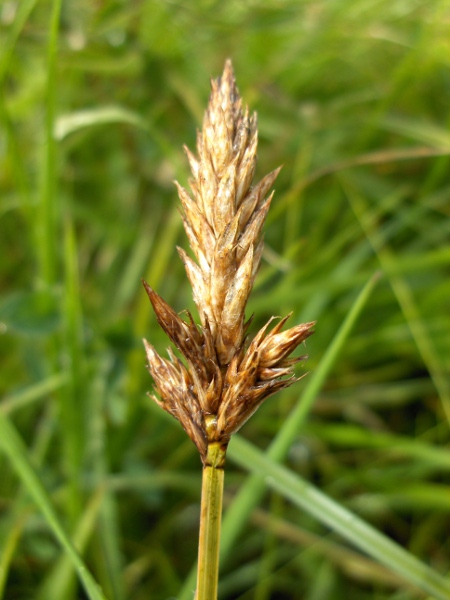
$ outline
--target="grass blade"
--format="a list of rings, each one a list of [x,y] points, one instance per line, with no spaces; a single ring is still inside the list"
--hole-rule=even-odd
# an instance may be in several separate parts
[[[105,597],[66,533],[36,472],[29,461],[26,448],[21,438],[6,416],[0,410],[0,446],[8,457],[26,488],[36,504],[46,519],[50,528],[70,559],[83,585],[90,600],[106,600]]]
[[[234,438],[232,444],[234,461],[257,476],[267,485],[335,531],[360,549],[403,577],[408,583],[413,583],[422,590],[440,600],[447,600],[450,596],[450,582],[354,514],[337,503],[297,475],[272,460],[265,454],[248,442],[241,438]]]

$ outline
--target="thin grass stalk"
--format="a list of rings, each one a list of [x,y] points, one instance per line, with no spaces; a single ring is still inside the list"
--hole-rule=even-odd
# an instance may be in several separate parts
[[[202,472],[202,488],[200,521],[196,600],[207,600],[217,598],[219,563],[219,552],[224,480],[224,471],[225,451],[217,444],[213,444],[207,449],[211,464],[205,465]]]
[[[36,217],[36,240],[39,280],[39,284],[50,286],[55,283],[56,275],[56,259],[57,253],[55,249],[57,215],[56,198],[56,165],[57,161],[56,144],[53,134],[56,110],[57,76],[57,56],[62,0],[53,0],[50,27],[50,32],[47,50],[47,71],[46,106],[44,138],[45,146],[42,154],[41,181],[39,195],[39,204]]]

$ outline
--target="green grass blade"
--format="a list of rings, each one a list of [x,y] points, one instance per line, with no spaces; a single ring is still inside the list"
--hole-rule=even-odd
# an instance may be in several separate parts
[[[94,126],[109,124],[117,124],[122,123],[132,125],[144,130],[148,131],[149,127],[147,122],[134,112],[119,106],[109,106],[100,108],[83,110],[60,116],[56,121],[54,129],[54,135],[56,139],[60,141],[75,132]]]
[[[347,316],[327,350],[315,372],[310,376],[300,400],[269,447],[268,454],[273,460],[279,461],[283,459],[303,424],[309,413],[316,397],[337,359],[351,331],[368,300],[380,275],[378,272],[367,283],[357,297]]]
[[[406,321],[419,353],[427,369],[439,395],[443,410],[450,424],[450,384],[444,365],[432,339],[428,332],[426,323],[420,312],[410,286],[404,278],[391,274],[396,262],[396,258],[374,226],[366,225],[367,211],[364,206],[363,198],[353,189],[346,184],[345,189],[350,204],[361,227],[378,258],[380,264],[389,279],[392,289]]]
[[[47,521],[50,528],[70,559],[83,585],[90,600],[106,600],[100,588],[87,568],[65,531],[52,505],[49,497],[36,472],[30,463],[25,445],[14,427],[5,415],[0,411],[0,446],[8,457],[22,482]]]
[[[56,185],[57,157],[56,146],[53,134],[53,125],[55,120],[56,106],[57,74],[57,56],[59,32],[59,24],[61,12],[62,0],[54,0],[52,4],[52,10],[47,51],[47,89],[45,127],[44,135],[45,143],[42,159],[42,170],[36,224],[36,236],[38,257],[40,269],[39,276],[44,284],[51,285],[55,282],[56,276],[57,253],[55,244],[58,237],[56,233],[57,212],[56,199]]]
[[[21,408],[39,400],[52,392],[60,389],[68,382],[68,376],[64,373],[59,373],[49,377],[44,380],[30,386],[13,394],[8,395],[1,400],[0,410],[5,414],[9,414]]]
[[[0,549],[0,599],[3,599],[9,571],[13,558],[20,542],[26,519],[24,511],[14,520],[14,524],[10,529],[7,535],[1,540]]]
[[[97,526],[97,542],[101,550],[98,562],[103,584],[108,595],[115,600],[125,600],[126,596],[123,573],[124,569],[124,561],[121,543],[122,541],[117,493],[109,483],[103,495]],[[103,488],[110,475],[110,468],[107,443],[108,441],[106,424],[104,418],[104,408],[108,395],[108,373],[111,368],[111,360],[103,360],[96,369],[97,375],[93,382],[90,405],[88,436],[92,441],[88,453],[88,460],[91,465],[94,485],[99,488]]]
[[[16,16],[12,25],[9,29],[8,33],[2,44],[2,50],[0,60],[0,84],[2,84],[5,74],[9,67],[9,62],[15,46],[30,14],[37,2],[37,0],[25,0],[18,4],[18,8]]]
[[[38,592],[36,600],[56,600],[69,597],[74,577],[74,565],[68,553],[61,556],[55,563],[52,569]],[[86,502],[83,513],[76,526],[73,535],[74,543],[79,550],[83,551],[95,531],[105,492],[105,488],[98,488]]]
[[[447,600],[450,596],[450,582],[361,519],[355,514],[344,508],[300,477],[272,460],[265,454],[243,439],[237,437],[233,442],[233,460],[243,468],[250,471],[262,479],[265,483],[324,524],[337,532],[361,550],[403,577],[409,584],[413,583],[423,591],[440,600]]]
[[[64,431],[65,469],[68,475],[69,494],[68,499],[68,511],[75,523],[82,509],[82,494],[80,486],[85,440],[84,424],[86,416],[85,398],[86,394],[83,384],[86,380],[83,366],[83,351],[82,332],[83,328],[78,267],[78,260],[77,243],[72,223],[67,218],[64,234],[64,264],[65,270],[64,289],[64,314],[65,346],[67,350],[69,378],[68,386],[60,398],[60,417]]]
[[[405,457],[427,463],[442,472],[450,471],[450,451],[444,447],[436,447],[419,439],[412,439],[405,436],[393,435],[385,432],[371,431],[358,426],[342,424],[336,425],[323,424],[316,430],[312,426],[312,431],[324,441],[330,441],[339,448],[370,448],[383,450],[383,456]]]

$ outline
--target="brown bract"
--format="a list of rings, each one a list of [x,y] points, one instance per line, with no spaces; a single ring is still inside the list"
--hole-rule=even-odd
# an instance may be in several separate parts
[[[144,282],[145,287],[160,325],[185,359],[184,363],[169,350],[169,360],[160,357],[149,343],[144,341],[151,373],[161,399],[153,396],[156,402],[179,420],[198,448],[205,463],[209,444],[218,443],[226,447],[232,434],[240,427],[267,397],[297,381],[293,374],[293,365],[306,357],[288,358],[295,348],[311,334],[314,323],[301,324],[283,332],[282,328],[288,317],[281,320],[269,331],[271,320],[260,331],[246,349],[245,338],[248,325],[245,321],[245,309],[259,266],[263,250],[262,229],[273,194],[267,195],[278,174],[279,168],[266,176],[256,186],[251,187],[256,163],[257,135],[256,113],[249,117],[248,109],[243,110],[230,61],[226,61],[222,77],[212,83],[212,91],[201,131],[197,137],[197,158],[186,148],[191,169],[190,194],[177,183],[178,192],[183,208],[183,224],[196,260],[191,259],[183,249],[178,249],[191,284],[202,324],[197,326],[188,312],[188,321],[183,320],[165,301]]]

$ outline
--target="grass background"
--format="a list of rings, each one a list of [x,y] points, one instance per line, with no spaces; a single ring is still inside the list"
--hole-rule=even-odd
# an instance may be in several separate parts
[[[187,182],[188,172],[181,145],[193,147],[209,92],[209,77],[220,75],[225,58],[232,57],[243,100],[258,112],[260,135],[258,177],[283,163],[266,229],[266,253],[248,312],[255,312],[254,330],[271,316],[293,311],[292,323],[317,319],[316,334],[307,341],[309,378],[267,402],[239,434],[263,451],[298,410],[303,412],[280,457],[290,473],[304,478],[443,576],[450,569],[449,417],[450,299],[449,191],[450,3],[446,0],[225,1],[162,2],[6,0],[0,5],[0,191],[0,359],[2,474],[0,482],[0,597],[10,600],[95,598],[78,584],[75,571],[50,530],[57,518],[109,600],[190,598],[195,584],[185,584],[196,556],[201,468],[196,450],[176,422],[160,411],[144,393],[153,386],[146,370],[141,338],[146,336],[162,353],[166,345],[139,280],[143,277],[178,310],[193,308],[192,295],[174,245],[187,247],[172,179]],[[265,481],[261,493],[249,492],[246,511],[236,499],[248,483],[253,454],[232,444],[226,477],[226,507],[235,499],[235,515],[226,517],[225,538],[235,522],[238,536],[222,560],[220,599],[410,599],[426,597],[427,586],[398,576],[399,563],[384,568],[365,550],[334,531],[338,520],[325,523]],[[381,274],[326,369],[323,359],[363,288],[376,272]],[[305,399],[308,382],[317,373],[325,375]]]

